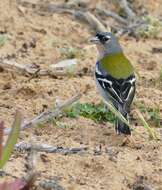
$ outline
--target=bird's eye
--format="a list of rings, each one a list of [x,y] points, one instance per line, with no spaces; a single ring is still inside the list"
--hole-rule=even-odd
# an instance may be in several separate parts
[[[103,36],[103,41],[106,42],[110,40],[110,36],[105,36],[104,38]]]

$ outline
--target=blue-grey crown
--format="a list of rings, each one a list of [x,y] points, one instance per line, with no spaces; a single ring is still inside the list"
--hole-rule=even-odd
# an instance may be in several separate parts
[[[102,43],[106,43],[109,39],[114,38],[116,37],[110,32],[98,32],[96,35],[96,36],[100,41]]]
[[[122,49],[117,39],[113,33],[109,32],[100,32],[96,34],[96,37],[105,48],[104,49],[104,53],[103,53],[104,55],[114,53],[121,52],[122,50]]]

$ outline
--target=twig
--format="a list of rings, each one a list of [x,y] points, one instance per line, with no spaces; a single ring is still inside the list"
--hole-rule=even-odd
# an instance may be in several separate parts
[[[73,15],[75,18],[83,21],[87,23],[95,32],[102,31],[109,31],[110,29],[105,27],[99,19],[93,14],[88,11],[87,6],[84,7],[84,5],[83,5],[84,9],[79,6],[74,6],[78,4],[78,1],[73,0],[75,1],[73,2],[56,4],[52,3],[46,4],[39,2],[35,4],[40,8],[36,10],[38,14],[53,13],[60,13]],[[116,30],[120,30],[118,32],[118,36],[126,33],[135,37],[137,37],[136,32],[143,24],[142,22],[141,24],[141,18],[137,17],[135,12],[129,7],[129,3],[125,0],[116,0],[119,5],[124,11],[126,13],[127,17],[126,19],[113,12],[109,10],[106,10],[100,7],[100,6],[95,9],[97,10],[99,14],[103,14],[109,17],[113,18],[124,26],[124,27],[117,28],[115,27]],[[50,72],[50,74],[45,70],[39,75],[53,75]],[[24,4],[20,2],[22,6],[26,6],[26,4]],[[84,4],[87,4],[86,0]],[[57,73],[56,75],[53,76],[57,76]]]
[[[91,27],[91,28],[97,32],[101,31],[103,32],[108,30],[99,20],[96,16],[89,12],[75,11],[74,14],[75,18],[80,19],[78,20],[82,20],[88,23]]]
[[[43,7],[44,11],[46,11],[52,13],[61,13],[74,14],[75,11],[71,9],[68,7],[67,7],[60,5],[50,4],[46,7]]]
[[[46,7],[44,6],[41,7],[45,10],[46,9],[46,11],[48,8],[48,11],[55,12],[59,11],[59,8],[61,11],[61,9],[65,11],[66,13],[66,10],[74,10],[72,9],[79,10],[80,8],[84,9],[82,8],[87,8],[87,6],[89,3],[89,2],[82,0],[72,0],[74,1],[70,1],[66,3],[58,4],[57,5],[53,3],[48,4]]]
[[[128,18],[131,19],[135,18],[136,15],[133,11],[129,6],[127,0],[118,0],[119,6],[124,10],[127,15]]]
[[[76,154],[87,150],[87,147],[75,148],[70,148],[56,147],[44,144],[36,145],[29,144],[22,142],[15,145],[15,150],[18,151],[30,151],[31,149],[36,151],[39,152],[54,153],[59,153],[67,155],[68,154]]]
[[[12,60],[2,59],[0,61],[0,68],[1,66],[4,70],[15,71],[20,72],[22,74],[26,74],[31,75],[37,72],[38,70],[38,68],[31,67],[31,65],[29,66],[30,65],[19,64],[13,60],[11,61]]]
[[[162,53],[162,47],[153,47],[152,49],[152,53]]]
[[[98,6],[96,9],[96,10],[99,14],[104,15],[108,17],[112,17],[113,18],[118,22],[122,24],[127,25],[128,23],[128,21],[117,14],[109,10],[105,10],[105,9]]]
[[[141,19],[137,19],[135,14],[132,9],[128,6],[128,2],[125,0],[117,0],[117,3],[118,1],[120,7],[124,10],[127,15],[127,19],[122,18],[122,17],[115,13],[109,10],[102,9],[99,5],[96,9],[96,10],[99,14],[103,14],[109,17],[111,17],[113,18],[120,23],[124,25],[124,28],[120,29],[119,33],[117,34],[121,35],[125,33],[134,34],[135,34],[137,29],[143,25],[143,22],[141,22]],[[95,32],[104,31],[110,31],[110,29],[105,27],[95,15],[88,11],[84,12],[79,10],[75,10],[70,7],[66,4],[54,5],[56,4],[49,4],[47,7],[46,11],[54,13],[63,13],[72,14],[75,18],[83,21],[87,23]]]
[[[0,67],[1,67],[5,70],[13,72],[13,71],[17,72],[21,74],[24,74],[28,76],[31,75],[31,77],[40,76],[50,75],[52,76],[56,75],[54,76],[60,76],[68,74],[64,72],[52,71],[49,69],[45,69],[35,68],[34,65],[22,64],[20,64],[16,62],[13,60],[1,59],[0,62]]]
[[[57,77],[62,76],[68,76],[69,74],[70,73],[65,70],[59,70],[53,69],[49,67],[50,68],[44,69],[36,68],[36,66],[34,65],[24,64],[20,64],[16,62],[13,60],[1,59],[0,62],[0,67],[5,70],[8,71],[12,72],[16,72],[22,75],[30,76],[31,77],[27,80],[29,81],[34,78],[38,77],[39,76],[49,76],[53,77],[53,76]],[[73,76],[80,76],[83,72],[83,70],[75,70],[77,71],[73,73]],[[83,73],[88,75],[90,74],[88,73]]]
[[[99,31],[107,31],[106,27],[100,22],[98,18],[96,18],[96,16],[91,13],[87,11],[85,12],[77,10],[73,10],[67,5],[65,4],[61,5],[63,4],[57,5],[53,4],[49,4],[45,10],[52,13],[65,13],[72,14],[75,18],[83,21],[88,23],[92,28],[93,29],[98,32]]]
[[[3,177],[7,176],[11,177],[15,179],[18,177],[5,171],[1,169],[0,172],[0,178]]]
[[[77,7],[81,8],[79,7],[83,8],[87,8],[88,6],[91,2],[86,0],[71,0],[67,2],[67,6],[71,6],[72,9],[72,7],[75,8],[79,8]]]
[[[38,185],[44,189],[50,190],[48,189],[53,190],[63,190],[65,189],[61,186],[60,185],[56,179],[49,179],[51,180],[46,181],[48,180],[44,181],[42,181],[39,183],[40,184]]]
[[[38,175],[38,173],[34,171],[30,171],[32,172],[28,172],[26,175],[26,176],[23,177],[23,179],[26,183],[26,187],[25,185],[26,188],[23,189],[31,189],[31,187],[33,187],[34,182],[35,182]]]
[[[141,189],[146,190],[152,190],[152,188],[145,183],[144,180],[143,176],[137,176],[137,178],[134,183],[132,187],[133,190],[139,190]]]
[[[136,21],[132,22],[128,22],[127,26],[122,27],[124,28],[119,28],[117,34],[117,36],[120,36],[126,33],[129,35],[134,36],[132,37],[138,38],[138,30],[141,28],[146,28],[147,25],[145,21],[141,19],[142,20],[136,19]]]
[[[27,173],[25,177],[24,178],[27,184],[27,187],[30,188],[31,188],[36,180],[36,178],[38,175],[38,173],[36,169],[37,161],[37,150],[36,152],[34,148],[35,144],[35,139],[32,138],[31,141],[31,147],[28,152],[26,159],[26,165],[25,165],[27,170],[26,173]]]
[[[67,100],[61,104],[53,110],[43,112],[30,121],[26,123],[22,124],[21,129],[21,130],[32,127],[33,126],[40,124],[40,123],[44,123],[55,117],[56,117],[60,114],[61,110],[65,108],[66,107],[70,106],[71,104],[75,102],[81,98],[81,94],[80,93]],[[4,130],[4,134],[7,135],[10,133],[11,129],[12,128],[8,128]]]
[[[29,145],[31,145],[26,159],[27,163],[26,166],[28,174],[30,172],[31,172],[35,173],[36,169],[35,167],[36,165],[36,153],[37,153],[34,148],[35,147],[35,143],[33,141],[33,137],[31,140],[31,144]]]

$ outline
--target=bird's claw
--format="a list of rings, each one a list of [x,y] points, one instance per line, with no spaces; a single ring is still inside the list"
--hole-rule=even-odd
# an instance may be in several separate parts
[[[122,146],[129,146],[133,148],[139,148],[139,142],[136,142],[138,141],[134,139],[131,135],[127,135],[124,139],[121,145]]]

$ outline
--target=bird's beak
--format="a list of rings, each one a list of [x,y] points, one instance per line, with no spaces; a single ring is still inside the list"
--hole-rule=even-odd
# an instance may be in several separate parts
[[[91,43],[99,43],[99,41],[100,41],[98,37],[94,37],[89,40]]]

